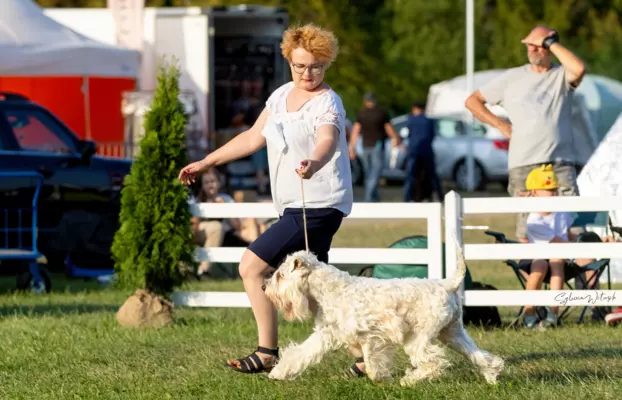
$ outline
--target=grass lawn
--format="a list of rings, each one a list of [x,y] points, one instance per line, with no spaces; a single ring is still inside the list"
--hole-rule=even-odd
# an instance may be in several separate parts
[[[115,313],[129,293],[103,288],[94,282],[70,281],[56,275],[53,279],[54,293],[47,295],[14,295],[7,290],[15,283],[12,277],[0,280],[0,376],[0,399],[313,399],[547,399],[620,398],[622,391],[622,329],[589,323],[579,326],[574,323],[580,309],[574,310],[562,328],[544,332],[504,329],[485,331],[478,328],[468,329],[480,347],[503,356],[506,360],[506,368],[497,386],[488,386],[466,360],[452,353],[453,366],[442,379],[406,389],[394,382],[375,386],[366,379],[346,380],[338,377],[353,361],[345,351],[327,356],[323,363],[313,367],[294,382],[272,382],[264,375],[242,375],[222,367],[224,359],[246,355],[256,346],[256,333],[250,309],[177,309],[175,326],[156,330],[127,330],[116,325]],[[336,238],[334,247],[383,247],[406,235],[425,234],[424,223],[376,221],[372,223],[347,222]],[[499,261],[468,263],[474,280],[491,284],[500,289],[518,289],[519,285],[511,270]],[[281,327],[281,345],[306,339],[311,330],[310,323],[283,323]],[[512,216],[484,217],[468,218],[466,224],[487,225],[496,230],[512,232]],[[243,290],[240,281],[191,282],[182,290]],[[480,231],[464,231],[466,242],[492,242]],[[396,374],[400,374],[406,366],[406,358],[402,353],[397,359]],[[499,309],[508,322],[516,309]]]

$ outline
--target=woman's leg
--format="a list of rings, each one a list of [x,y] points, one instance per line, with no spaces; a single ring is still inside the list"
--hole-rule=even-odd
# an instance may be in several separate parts
[[[199,223],[198,228],[199,234],[194,236],[204,242],[200,244],[205,248],[221,247],[224,236],[224,231],[222,223],[219,221],[204,221]],[[197,273],[200,275],[208,272],[210,268],[210,263],[206,261],[199,262]]]
[[[255,218],[247,218],[242,220],[241,227],[240,226],[239,236],[248,243],[252,243],[260,235],[259,226]]]
[[[266,276],[272,268],[250,250],[246,250],[243,255],[239,268],[240,275],[250,302],[257,326],[258,334],[258,345],[270,349],[277,349],[277,335],[278,337],[277,314],[276,310],[265,294],[262,288]],[[270,368],[275,364],[276,358],[275,356],[257,352],[257,354],[266,368]],[[236,360],[228,360],[227,364],[233,367],[240,368],[240,362]]]

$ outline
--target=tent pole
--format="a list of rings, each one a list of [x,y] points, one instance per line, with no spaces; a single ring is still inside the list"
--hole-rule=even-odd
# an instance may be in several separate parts
[[[89,84],[89,80],[88,76],[83,76],[83,97],[84,101],[85,123],[85,138],[90,141],[91,137],[91,133],[90,114],[90,98],[89,91],[90,93]]]

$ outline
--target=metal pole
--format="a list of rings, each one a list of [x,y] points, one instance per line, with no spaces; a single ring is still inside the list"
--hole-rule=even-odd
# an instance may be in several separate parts
[[[474,35],[474,0],[466,0],[466,86],[466,90],[469,95],[473,92],[474,85],[473,81],[474,77]],[[466,117],[467,155],[467,183],[468,191],[475,191],[474,173],[475,167],[474,157],[473,128],[474,116],[465,109]]]

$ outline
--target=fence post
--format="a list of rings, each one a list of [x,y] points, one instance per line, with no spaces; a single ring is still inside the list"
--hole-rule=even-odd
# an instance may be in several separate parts
[[[464,247],[462,233],[462,220],[463,216],[462,207],[462,199],[460,195],[453,190],[445,195],[445,208],[444,212],[445,218],[445,260],[446,266],[445,277],[450,278],[454,276],[457,270],[457,256],[456,245],[454,237],[457,238],[459,244],[464,251]],[[464,284],[461,284],[460,293],[464,294]]]
[[[443,241],[442,226],[442,208],[440,203],[434,203],[434,207],[427,219],[427,231],[429,260],[428,267],[428,279],[443,279],[443,252],[442,245]]]

